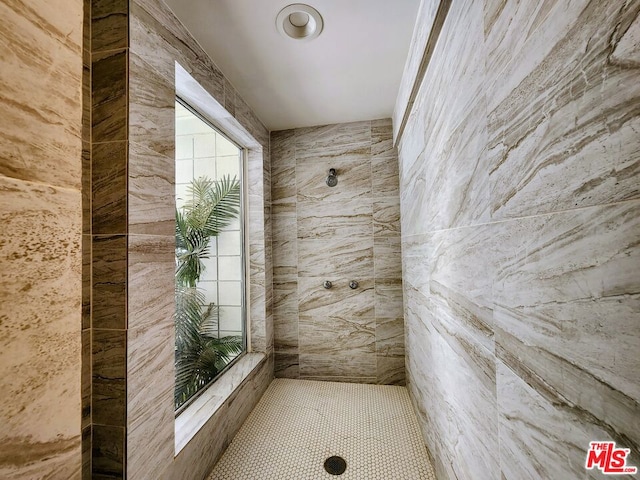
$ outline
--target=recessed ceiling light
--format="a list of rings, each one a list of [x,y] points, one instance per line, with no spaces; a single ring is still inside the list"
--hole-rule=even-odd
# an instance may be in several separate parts
[[[319,12],[309,5],[301,4],[292,4],[282,9],[277,16],[276,23],[277,28],[280,33],[296,40],[310,40],[317,37],[323,31],[323,20]]]

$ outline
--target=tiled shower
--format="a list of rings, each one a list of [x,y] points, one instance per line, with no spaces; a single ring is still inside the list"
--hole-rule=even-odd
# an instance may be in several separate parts
[[[3,2],[0,10],[4,54],[0,76],[5,117],[0,156],[2,289],[0,312],[2,376],[0,475],[4,478],[54,478],[205,479],[272,382],[331,381],[395,385],[361,387],[406,389],[437,479],[598,478],[583,467],[589,440],[613,441],[631,450],[628,465],[640,465],[639,250],[640,56],[640,1],[422,0],[396,107],[390,118],[269,132],[242,97],[162,0],[47,2]],[[184,72],[211,100],[221,129],[247,147],[251,364],[234,372],[237,389],[223,398],[195,435],[176,452],[173,399],[172,297],[176,78]],[[338,186],[325,185],[328,169],[336,168]]]
[[[397,153],[392,144],[391,119],[331,125],[271,132],[274,296],[274,341],[276,377],[391,384],[404,384],[404,336],[400,244],[400,213],[397,162]],[[325,180],[331,168],[336,170],[338,185],[329,188]],[[351,280],[359,284],[354,290],[349,287]],[[322,288],[325,281],[331,282],[331,289]]]

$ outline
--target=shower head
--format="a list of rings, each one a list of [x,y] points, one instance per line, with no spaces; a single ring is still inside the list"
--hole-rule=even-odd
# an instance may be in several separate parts
[[[332,167],[329,171],[329,174],[326,179],[326,184],[330,187],[334,187],[337,185],[338,181],[336,174],[336,170]]]

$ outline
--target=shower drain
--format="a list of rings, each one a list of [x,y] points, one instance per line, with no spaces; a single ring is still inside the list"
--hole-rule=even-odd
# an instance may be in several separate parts
[[[331,456],[325,460],[324,465],[325,470],[329,473],[333,475],[340,475],[345,472],[346,468],[346,461],[342,457],[336,456]]]

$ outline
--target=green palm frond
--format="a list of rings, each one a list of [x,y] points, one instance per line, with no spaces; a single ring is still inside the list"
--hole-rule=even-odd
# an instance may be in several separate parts
[[[239,215],[241,194],[240,184],[237,178],[228,175],[217,181],[202,177],[194,180],[189,188],[192,199],[185,204],[181,210],[176,209],[176,280],[179,284],[194,287],[202,274],[204,267],[202,260],[209,257],[209,242],[211,237],[219,235],[220,231],[231,223]]]
[[[209,244],[211,237],[216,236],[239,215],[241,194],[240,184],[236,177],[225,176],[221,180],[213,181],[205,177],[194,180],[190,188],[192,199],[176,212],[176,285],[175,289],[176,309],[175,319],[176,327],[175,363],[176,369],[175,405],[178,409],[195,393],[210,382],[234,358],[243,351],[243,339],[239,336],[218,337],[219,308],[213,303],[206,305],[204,295],[196,286],[204,270],[203,260],[209,256]]]

